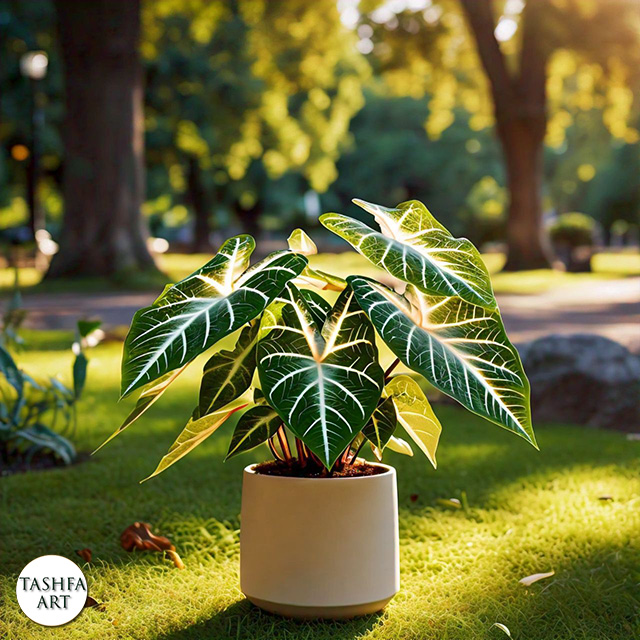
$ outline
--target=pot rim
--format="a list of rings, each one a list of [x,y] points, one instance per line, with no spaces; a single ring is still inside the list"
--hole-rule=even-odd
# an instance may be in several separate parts
[[[382,473],[365,476],[337,477],[308,477],[290,476],[263,474],[257,473],[254,468],[262,463],[254,463],[249,465],[244,468],[243,473],[257,477],[263,478],[267,478],[271,481],[299,481],[311,482],[331,480],[334,481],[356,481],[369,480],[377,478],[385,478],[396,473],[395,467],[379,462],[365,461],[370,465],[382,468],[386,471]]]

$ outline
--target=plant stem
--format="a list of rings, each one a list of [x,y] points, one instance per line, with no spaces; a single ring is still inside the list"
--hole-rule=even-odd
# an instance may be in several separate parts
[[[362,447],[366,441],[366,438],[362,440],[362,441],[355,451],[353,455],[350,460],[350,464],[355,464],[355,462],[360,451]]]
[[[276,434],[284,457],[287,462],[290,462],[292,458],[291,452],[285,430],[283,426],[280,426]]]
[[[384,374],[385,382],[386,383],[390,377],[391,374],[401,361],[397,357],[387,369]]]
[[[303,443],[300,439],[296,437],[295,442],[297,452],[298,462],[302,468],[306,467],[307,461],[307,457],[305,451],[305,447]]]
[[[273,442],[273,438],[269,438],[267,442],[270,450],[276,461],[284,461],[284,458],[280,455],[275,446]]]

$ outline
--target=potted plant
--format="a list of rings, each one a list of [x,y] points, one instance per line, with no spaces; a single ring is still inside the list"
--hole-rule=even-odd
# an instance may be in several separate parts
[[[295,617],[348,617],[380,610],[399,589],[396,477],[392,467],[358,458],[362,446],[369,445],[379,462],[386,448],[412,455],[411,444],[399,437],[400,430],[434,465],[441,426],[417,380],[407,375],[391,375],[399,361],[476,414],[520,435],[535,446],[529,407],[529,386],[517,352],[507,338],[486,269],[475,247],[466,239],[455,239],[419,201],[406,202],[390,209],[356,200],[379,223],[379,231],[341,214],[324,214],[319,221],[387,273],[390,286],[356,274],[344,279],[310,268],[307,257],[316,251],[315,245],[301,229],[291,233],[288,251],[277,252],[249,267],[255,240],[245,234],[227,240],[212,260],[181,282],[167,287],[153,305],[136,312],[125,343],[122,370],[122,396],[142,390],[135,409],[111,438],[120,433],[152,405],[188,364],[231,332],[239,332],[234,349],[215,352],[205,364],[198,402],[191,418],[152,476],[179,460],[239,411],[243,411],[232,436],[227,459],[266,442],[275,460],[247,467],[244,472],[241,523],[241,589],[251,601],[266,610]],[[384,371],[379,361],[376,333],[397,357]]]

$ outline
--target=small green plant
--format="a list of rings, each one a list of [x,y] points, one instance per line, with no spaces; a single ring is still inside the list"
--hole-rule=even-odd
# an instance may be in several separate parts
[[[571,248],[575,248],[585,246],[592,246],[594,243],[594,238],[597,226],[596,220],[585,214],[577,212],[572,212],[559,215],[549,228],[549,233],[554,244]]]
[[[26,317],[26,311],[22,306],[22,298],[19,286],[19,272],[17,266],[14,269],[14,285],[12,295],[2,315],[2,324],[0,327],[0,346],[10,349],[21,349],[24,345],[24,341],[18,332]]]
[[[227,458],[266,442],[275,456],[316,472],[332,473],[355,461],[361,446],[368,442],[379,459],[385,447],[411,455],[411,446],[396,435],[400,427],[434,465],[441,426],[419,384],[411,376],[392,374],[399,361],[472,411],[536,444],[529,409],[529,385],[517,352],[507,338],[486,269],[476,248],[467,240],[454,238],[419,201],[406,202],[390,209],[360,201],[354,201],[375,217],[379,230],[337,213],[324,214],[319,221],[385,272],[396,288],[356,274],[345,279],[310,268],[307,256],[317,252],[313,241],[299,228],[289,237],[289,250],[274,253],[251,267],[249,263],[256,242],[246,234],[227,240],[213,259],[181,282],[168,286],[152,306],[137,311],[125,342],[122,369],[122,397],[142,389],[136,407],[108,441],[127,428],[159,398],[187,365],[230,333],[240,331],[233,350],[214,352],[204,366],[199,399],[189,422],[152,475],[156,475],[188,453],[238,411],[244,410],[233,434]],[[376,332],[397,357],[384,371],[379,361]],[[317,290],[340,294],[322,295]]]
[[[0,469],[10,469],[15,466],[27,468],[35,461],[44,457],[63,464],[70,464],[76,459],[76,451],[69,438],[75,429],[76,419],[75,409],[85,384],[87,367],[86,347],[94,342],[91,335],[100,327],[100,322],[79,321],[77,328],[77,339],[73,346],[76,357],[73,364],[73,388],[68,387],[54,377],[44,378],[33,377],[19,368],[6,346],[0,345],[0,442]]]
[[[549,228],[550,236],[555,250],[564,263],[567,270],[571,272],[590,271],[590,262],[597,229],[597,222],[590,216],[577,212],[572,212],[559,215]]]

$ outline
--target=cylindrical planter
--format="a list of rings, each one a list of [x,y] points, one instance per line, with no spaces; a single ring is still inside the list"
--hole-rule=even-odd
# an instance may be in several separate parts
[[[348,618],[380,611],[399,590],[399,560],[396,474],[394,468],[380,464],[385,471],[377,475],[341,478],[302,478],[264,475],[254,472],[253,465],[244,468],[240,541],[241,547],[240,562],[241,590],[251,602],[267,611],[294,618]]]

